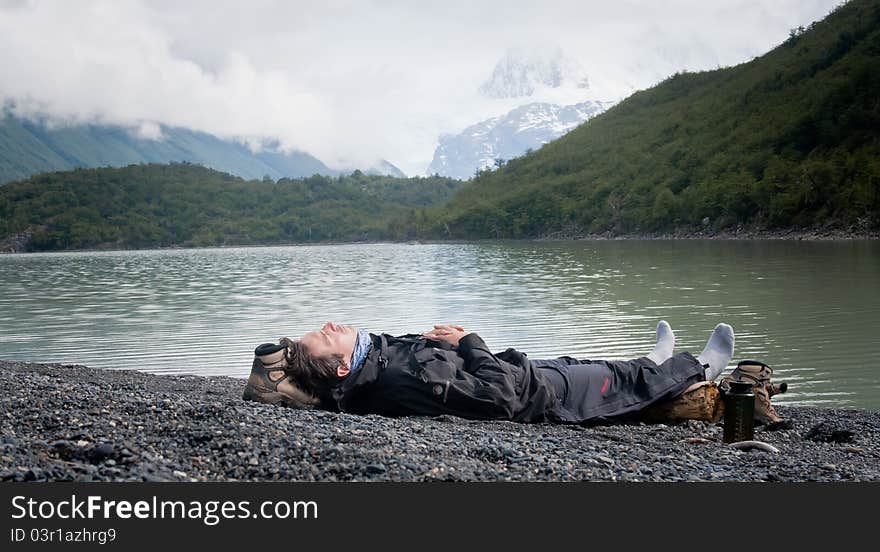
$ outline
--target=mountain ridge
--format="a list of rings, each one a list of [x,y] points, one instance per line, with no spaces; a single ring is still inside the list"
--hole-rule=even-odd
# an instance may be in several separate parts
[[[332,169],[315,157],[303,151],[282,151],[277,143],[270,143],[258,151],[253,151],[245,144],[220,138],[210,134],[178,127],[160,126],[156,128],[158,136],[150,137],[138,136],[132,129],[111,125],[86,124],[49,126],[43,122],[17,117],[5,110],[0,117],[0,185],[47,171],[113,166],[118,167],[139,163],[157,163],[180,162],[199,164],[248,179],[268,177],[272,179],[304,177],[319,174],[334,176],[347,171]],[[406,177],[402,171],[384,159],[363,170],[369,174],[389,174],[400,177]]]

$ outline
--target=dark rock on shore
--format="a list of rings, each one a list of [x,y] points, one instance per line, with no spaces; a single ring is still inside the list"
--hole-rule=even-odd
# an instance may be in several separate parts
[[[244,380],[223,377],[161,376],[131,371],[100,370],[81,366],[43,365],[0,361],[0,481],[125,481],[318,480],[429,481],[434,480],[659,481],[880,481],[880,412],[802,407],[779,407],[786,424],[756,430],[755,438],[781,450],[778,454],[757,449],[742,451],[721,443],[722,428],[718,425],[692,421],[679,424],[584,426],[471,421],[453,417],[396,419],[288,409],[241,401]]]
[[[21,233],[7,236],[0,239],[0,253],[19,253],[27,251],[29,245],[33,237],[33,231],[26,231]]]

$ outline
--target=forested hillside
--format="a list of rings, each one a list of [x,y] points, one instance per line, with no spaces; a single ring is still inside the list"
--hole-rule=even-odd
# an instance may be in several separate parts
[[[461,182],[441,177],[403,179],[362,174],[359,170],[346,177],[315,176],[302,179],[246,180],[196,165],[178,163],[166,165],[134,165],[123,168],[80,169],[65,172],[47,173],[0,187],[0,249],[55,250],[90,248],[129,248],[255,244],[402,238],[413,231],[406,222],[418,220],[419,209],[446,201]]]
[[[654,88],[636,93],[612,109],[535,152],[507,163],[503,168],[476,176],[445,206],[435,211],[418,233],[428,236],[475,237],[533,237],[553,235],[613,234],[745,229],[762,230],[831,226],[862,231],[880,226],[880,140],[880,0],[853,0],[806,29],[795,29],[784,43],[767,54],[742,65],[706,72],[674,75]]]

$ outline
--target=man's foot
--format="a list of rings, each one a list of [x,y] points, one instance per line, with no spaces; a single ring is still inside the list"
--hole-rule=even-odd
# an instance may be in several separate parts
[[[733,357],[734,349],[734,332],[732,326],[722,323],[716,326],[706,346],[703,351],[696,359],[705,366],[708,365],[705,371],[706,381],[714,381],[728,365]]]
[[[286,371],[287,366],[286,355],[287,347],[283,345],[271,344],[264,344],[257,347],[251,373],[248,379],[243,395],[243,399],[277,405],[303,409],[315,407],[318,403],[318,399],[300,389],[294,382]]]
[[[671,358],[674,350],[675,340],[675,335],[670,325],[665,320],[661,320],[658,324],[656,330],[657,342],[651,353],[646,356],[658,365]]]

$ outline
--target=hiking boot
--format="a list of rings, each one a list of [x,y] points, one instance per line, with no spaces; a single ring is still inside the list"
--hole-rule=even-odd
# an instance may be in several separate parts
[[[772,405],[770,400],[772,396],[787,391],[787,383],[775,384],[771,383],[772,368],[762,362],[750,360],[746,360],[739,363],[734,371],[728,376],[724,378],[719,386],[723,392],[729,391],[731,381],[747,381],[753,384],[753,392],[755,396],[755,422],[761,424],[778,423],[782,421]]]
[[[302,409],[314,408],[320,402],[317,398],[301,390],[294,382],[290,375],[286,370],[288,366],[286,354],[288,349],[285,345],[266,343],[256,348],[252,369],[243,394],[243,399],[270,404]]]

